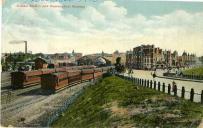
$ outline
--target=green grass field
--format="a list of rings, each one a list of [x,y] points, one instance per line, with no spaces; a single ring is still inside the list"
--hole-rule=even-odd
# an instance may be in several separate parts
[[[107,77],[97,84],[89,87],[87,89],[70,107],[57,121],[52,124],[52,127],[77,127],[81,128],[88,127],[147,127],[155,127],[157,126],[166,128],[179,127],[197,127],[200,123],[203,116],[203,107],[199,104],[188,101],[175,97],[170,96],[154,90],[134,85],[130,82],[114,76],[110,76],[112,77]]]
[[[203,75],[203,65],[202,67],[194,68],[183,71],[183,74],[192,75],[192,74],[197,75]]]

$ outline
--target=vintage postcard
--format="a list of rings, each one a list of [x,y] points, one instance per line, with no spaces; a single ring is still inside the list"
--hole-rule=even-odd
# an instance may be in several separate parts
[[[2,0],[1,33],[1,127],[33,127],[96,128],[132,128],[203,128],[203,1],[191,0],[76,0]]]

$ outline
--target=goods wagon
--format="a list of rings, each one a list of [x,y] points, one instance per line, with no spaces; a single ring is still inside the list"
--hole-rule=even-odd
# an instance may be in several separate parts
[[[42,75],[47,74],[54,73],[55,71],[55,69],[41,69],[42,73]]]
[[[12,72],[11,75],[11,84],[13,89],[22,88],[28,86],[29,86],[40,83],[41,79],[40,76],[42,75],[42,71],[40,70],[35,70],[33,71],[26,71]]]
[[[75,69],[79,69],[77,70],[82,69],[92,69],[97,67],[93,65],[85,65],[83,66],[74,66],[70,68]]]
[[[72,83],[77,83],[88,80],[96,79],[100,77],[104,74],[111,70],[109,69],[115,68],[110,66],[111,67],[94,68],[96,67],[91,65],[89,66],[79,66],[67,67],[59,68],[47,69],[43,69],[31,71],[12,72],[11,75],[11,82],[13,89],[21,88],[34,85],[40,84],[41,81],[42,88],[47,89],[57,90]]]
[[[103,68],[95,68],[94,71],[94,79],[96,79],[102,77],[103,74],[102,69]]]
[[[82,78],[81,79],[82,81],[89,80],[93,79],[94,77],[94,69],[82,69],[81,72]]]
[[[68,85],[68,76],[66,72],[57,72],[59,73],[54,73],[42,75],[41,80],[41,88],[47,90],[53,90],[53,91],[61,89]]]
[[[81,70],[71,70],[67,71],[67,72],[69,83],[76,83],[81,82]]]
[[[79,70],[83,68],[83,66],[71,66],[73,67],[68,67],[71,68],[73,70]]]
[[[86,65],[82,67],[84,68],[82,69],[92,69],[97,67],[93,65]]]
[[[55,72],[66,72],[66,68],[64,67],[62,68],[55,68]]]

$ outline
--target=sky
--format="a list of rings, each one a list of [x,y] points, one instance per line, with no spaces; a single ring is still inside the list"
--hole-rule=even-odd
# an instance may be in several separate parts
[[[145,1],[131,0],[85,0],[57,0],[4,0],[2,13],[2,52],[15,52],[24,51],[24,44],[10,44],[9,42],[17,40],[26,40],[28,43],[28,51],[32,51],[34,53],[42,52],[43,53],[57,53],[70,52],[74,49],[75,52],[81,52],[84,54],[88,54],[102,52],[111,53],[117,50],[124,52],[142,44],[152,44],[163,49],[172,50],[177,50],[181,55],[184,50],[190,53],[194,53],[198,56],[203,56],[203,2],[161,1],[153,1],[149,0]],[[37,7],[30,7],[30,5],[37,5]],[[47,5],[50,7],[42,7],[42,5]],[[79,7],[72,7],[72,5],[77,6]],[[22,7],[23,5],[27,7]]]

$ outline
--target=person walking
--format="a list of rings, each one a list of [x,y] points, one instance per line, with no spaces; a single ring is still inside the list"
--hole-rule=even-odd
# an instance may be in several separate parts
[[[154,73],[151,73],[152,77],[153,77],[153,81],[155,81],[156,74],[155,70]]]
[[[174,93],[176,83],[174,80],[172,83],[172,90]]]

